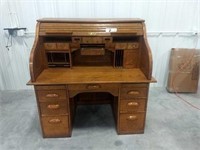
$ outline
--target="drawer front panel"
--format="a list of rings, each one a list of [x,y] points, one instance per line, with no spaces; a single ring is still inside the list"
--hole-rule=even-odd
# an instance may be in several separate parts
[[[135,113],[133,114],[120,114],[119,127],[119,133],[143,133],[144,131],[144,124],[145,114],[143,113]]]
[[[62,50],[69,50],[70,48],[69,47],[69,43],[57,43],[57,49]]]
[[[121,99],[130,99],[135,98],[142,97],[146,98],[148,94],[148,90],[147,85],[143,84],[142,85],[130,84],[122,84],[120,92],[120,95]]]
[[[135,49],[139,48],[139,43],[127,43],[127,49]]]
[[[35,86],[35,89],[38,90],[53,90],[62,89],[66,89],[65,85],[57,85],[49,86],[43,85],[45,86],[41,85],[43,86]]]
[[[41,91],[37,91],[37,94],[39,102],[52,102],[57,101],[66,100],[66,91],[64,90],[39,90]]]
[[[139,111],[144,112],[146,108],[146,101],[145,99],[141,99],[139,100],[123,100],[125,101],[121,100],[120,103],[120,111],[121,113],[134,112]]]
[[[72,85],[68,85],[69,92],[69,96],[72,97],[81,92],[108,92],[114,95],[115,96],[117,96],[119,92],[119,84],[76,84]]]
[[[56,48],[56,43],[44,43],[44,48],[47,50],[55,50]]]
[[[66,114],[64,115],[68,114],[68,108],[67,101],[63,101],[59,102],[59,101],[57,102],[51,102],[47,103],[49,102],[44,102],[40,103],[40,108],[42,116],[49,115],[62,115]]]
[[[46,137],[64,137],[69,136],[69,119],[67,115],[66,116],[62,116],[46,117],[42,117],[41,120],[43,132],[43,136]]]

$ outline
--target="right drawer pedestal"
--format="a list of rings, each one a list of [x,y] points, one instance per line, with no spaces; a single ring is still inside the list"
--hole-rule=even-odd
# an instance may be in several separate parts
[[[118,134],[123,134],[140,133],[144,133],[145,121],[146,111],[148,92],[148,84],[122,84],[120,89],[119,104],[119,111],[118,116],[119,114],[118,125]]]

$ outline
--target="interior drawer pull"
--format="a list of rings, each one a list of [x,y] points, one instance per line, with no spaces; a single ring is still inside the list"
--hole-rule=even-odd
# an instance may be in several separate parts
[[[96,89],[100,88],[100,85],[94,84],[96,85],[89,85],[88,84],[87,89]]]
[[[46,96],[47,98],[51,98],[58,97],[58,94],[52,93],[54,94],[47,94]]]
[[[127,94],[132,95],[137,95],[141,93],[138,91],[130,90],[132,91],[128,91]]]
[[[57,124],[61,123],[61,120],[57,118],[55,118],[48,121],[48,122],[52,124]]]
[[[139,106],[139,103],[135,102],[130,102],[126,105],[131,106]]]
[[[131,115],[127,117],[127,120],[137,120],[137,116],[133,115]]]
[[[52,109],[57,109],[61,106],[58,104],[51,104],[47,106],[47,108]]]

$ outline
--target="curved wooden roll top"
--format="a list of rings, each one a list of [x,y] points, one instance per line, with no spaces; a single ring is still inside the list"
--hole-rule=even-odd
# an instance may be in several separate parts
[[[63,23],[64,22],[58,23],[59,22],[55,23],[41,22],[39,33],[41,36],[52,34],[68,34],[74,36],[110,36],[110,35],[118,33],[122,34],[126,34],[143,35],[143,32],[142,23],[103,23],[105,22],[99,23],[90,23],[86,22],[70,23],[67,22]]]
[[[66,70],[70,69],[73,70],[76,66],[80,67],[88,66],[92,64],[99,66],[109,66],[115,68],[116,70],[123,69],[139,69],[143,74],[138,76],[143,79],[137,82],[151,82],[152,78],[151,76],[152,72],[152,60],[151,51],[148,44],[146,36],[146,31],[145,27],[144,20],[138,19],[54,19],[48,18],[50,19],[39,19],[37,24],[36,29],[35,41],[31,52],[30,59],[30,70],[31,80],[30,84],[37,84],[37,78],[41,75],[44,70],[53,69],[49,67],[67,67]],[[102,44],[103,48],[95,48],[98,44]],[[123,72],[119,72],[122,73],[115,76],[124,77]],[[131,79],[131,77],[129,82],[133,82],[138,79]],[[99,63],[94,63],[95,60],[101,62]],[[62,61],[56,59],[61,57]],[[89,48],[84,47],[90,44]],[[101,58],[101,56],[105,56],[105,58]],[[96,49],[96,52],[91,51]],[[86,60],[88,62],[82,62]],[[81,48],[82,45],[84,48]],[[60,80],[58,83],[60,84]]]

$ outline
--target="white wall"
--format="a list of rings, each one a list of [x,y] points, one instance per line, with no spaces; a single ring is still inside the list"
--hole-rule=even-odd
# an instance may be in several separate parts
[[[0,90],[9,89],[27,89],[26,83],[29,79],[29,71],[28,64],[30,51],[33,43],[36,20],[40,18],[49,17],[76,18],[141,18],[146,20],[146,23],[149,43],[152,50],[154,63],[153,64],[153,74],[158,81],[158,83],[153,85],[162,87],[166,85],[168,64],[170,49],[175,47],[184,48],[193,48],[195,47],[200,48],[200,41],[198,36],[193,33],[200,33],[200,0],[106,0],[49,0],[1,0],[0,3],[0,75]],[[9,51],[5,48],[8,38],[8,33],[2,29],[6,27],[27,27],[27,34],[22,37],[12,37],[12,46]]]

